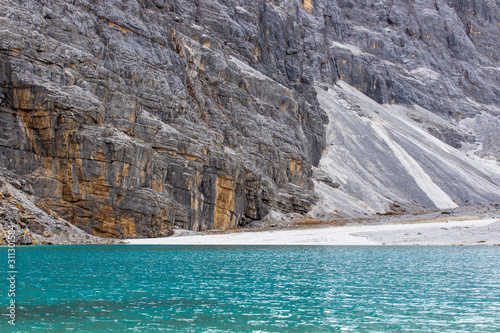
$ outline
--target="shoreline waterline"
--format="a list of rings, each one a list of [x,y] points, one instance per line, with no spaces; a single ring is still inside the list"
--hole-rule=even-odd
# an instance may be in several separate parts
[[[333,226],[284,230],[249,231],[220,234],[211,234],[191,235],[175,237],[126,239],[125,243],[131,245],[500,245],[500,219],[476,220],[413,223],[398,223],[370,225]]]

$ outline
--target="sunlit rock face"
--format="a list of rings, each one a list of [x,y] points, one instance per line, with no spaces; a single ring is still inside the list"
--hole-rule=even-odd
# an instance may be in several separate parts
[[[415,155],[410,162],[397,146],[412,155],[414,147],[400,143],[385,146],[406,173],[416,162],[436,187],[416,184],[428,180],[420,171],[408,177],[419,180],[406,191],[401,180],[384,183],[392,194],[384,196],[355,177],[350,180],[331,179],[350,163],[337,156],[322,175],[317,176],[329,151],[327,129],[341,133],[349,124],[332,127],[334,111],[348,117],[355,102],[348,99],[342,107],[329,110],[332,96],[317,94],[322,84],[334,91],[351,88],[335,85],[340,79],[377,103],[420,106],[407,117],[424,131],[456,149],[490,159],[490,164],[500,157],[498,127],[500,86],[499,8],[495,1],[176,1],[2,1],[0,7],[0,164],[32,184],[33,194],[61,217],[94,235],[108,237],[155,237],[169,235],[175,225],[191,230],[228,229],[265,217],[270,211],[305,214],[318,205],[319,200],[327,200],[331,210],[340,210],[323,190],[314,185],[322,178],[335,194],[349,196],[348,204],[366,208],[365,213],[382,212],[400,201],[422,209],[495,201],[494,187],[469,193],[461,186],[448,188],[436,180],[441,174],[431,172]],[[361,140],[358,145],[345,145],[350,159],[369,147],[369,142]],[[392,170],[373,168],[373,179],[390,179]],[[497,186],[497,176],[484,175],[492,185]]]

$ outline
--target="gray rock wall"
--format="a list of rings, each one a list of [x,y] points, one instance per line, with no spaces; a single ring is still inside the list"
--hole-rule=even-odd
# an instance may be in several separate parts
[[[484,103],[499,106],[499,5],[493,1],[337,1],[315,0],[291,1],[173,1],[7,0],[0,4],[0,165],[20,175],[32,185],[35,195],[63,218],[95,235],[109,237],[156,237],[170,234],[174,225],[193,230],[228,229],[265,216],[269,210],[306,213],[315,201],[311,167],[318,165],[325,147],[325,126],[328,118],[319,105],[313,83],[329,83],[342,79],[380,103],[418,104],[449,120],[473,116],[482,111]],[[436,131],[436,135],[456,146],[476,139]]]
[[[93,234],[108,237],[162,236],[170,234],[174,224],[195,230],[235,228],[246,220],[262,218],[270,208],[291,212],[306,212],[312,201],[311,164],[318,163],[323,147],[324,118],[321,110],[297,92],[257,72],[216,46],[211,49],[211,40],[200,42],[203,37],[192,22],[185,23],[188,28],[176,28],[178,17],[176,13],[149,3],[125,2],[54,2],[46,5],[33,1],[3,3],[1,50],[2,85],[1,120],[2,143],[0,164],[22,175],[32,183],[35,194],[65,219]]]

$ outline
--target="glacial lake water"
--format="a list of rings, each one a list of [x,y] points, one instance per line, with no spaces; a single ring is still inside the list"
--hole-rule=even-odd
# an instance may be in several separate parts
[[[2,312],[0,332],[75,331],[80,332],[338,332],[500,332],[500,247],[422,247],[288,246],[125,246],[59,246],[17,247],[16,326],[8,325],[6,315],[8,282],[2,278],[0,299]],[[7,250],[0,247],[1,271],[7,271]]]

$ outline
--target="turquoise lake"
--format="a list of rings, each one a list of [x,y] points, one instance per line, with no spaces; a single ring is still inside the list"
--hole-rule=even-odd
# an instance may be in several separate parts
[[[500,247],[445,247],[265,246],[125,246],[45,246],[16,248],[17,269],[16,294],[17,313],[15,326],[8,325],[6,315],[1,315],[0,332],[73,331],[80,332],[338,332],[500,332]],[[0,298],[2,314],[6,314],[8,282],[4,277]],[[5,278],[7,267],[7,248],[0,248],[2,270]]]

